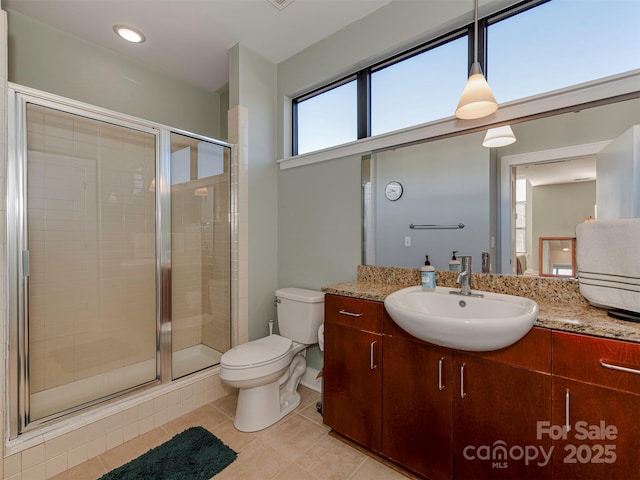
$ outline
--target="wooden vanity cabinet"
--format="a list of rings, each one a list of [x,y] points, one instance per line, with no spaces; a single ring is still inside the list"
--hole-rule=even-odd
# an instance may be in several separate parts
[[[384,308],[382,303],[327,294],[325,298],[325,308],[324,335],[325,339],[324,364],[323,421],[336,432],[378,453],[381,451],[382,377],[382,317]]]
[[[536,439],[537,421],[551,419],[551,374],[462,353],[455,352],[454,383],[459,385],[453,399],[453,479],[551,479],[551,462],[543,460],[542,449],[548,453],[552,444],[550,438]],[[521,448],[529,448],[530,457],[537,456],[533,459],[517,458]],[[514,456],[506,454],[514,447],[518,448]],[[530,339],[526,337],[521,342],[530,344]],[[539,353],[549,353],[549,347]]]
[[[552,423],[560,433],[563,426],[566,434],[554,436],[553,478],[609,479],[614,478],[640,478],[640,375],[640,344],[561,332],[553,332],[553,394]]]
[[[449,349],[425,343],[406,333],[392,321],[385,310],[384,322],[383,377],[382,452],[387,458],[421,475],[433,480],[452,479],[452,430],[451,426],[453,386],[453,352]]]
[[[324,422],[338,433],[405,468],[431,480],[450,479],[559,479],[640,478],[640,344],[556,331],[534,327],[522,340],[507,348],[492,352],[461,352],[426,343],[406,333],[393,322],[384,309],[383,303],[327,294],[325,299]],[[536,448],[538,455],[527,462],[524,457],[515,458],[528,447],[531,455]],[[540,449],[548,453],[553,448],[550,460],[545,464]],[[564,425],[570,426],[563,438]]]
[[[422,342],[398,328],[385,311],[384,324],[383,374],[382,453],[389,459],[429,479],[498,479],[502,478],[533,479],[551,478],[551,463],[516,461],[508,459],[485,459],[485,451],[495,452],[496,442],[503,442],[506,447],[534,445],[548,452],[551,445],[551,439],[536,440],[537,421],[551,418],[551,335],[549,330],[534,328],[521,342],[499,351],[483,353],[464,353]]]

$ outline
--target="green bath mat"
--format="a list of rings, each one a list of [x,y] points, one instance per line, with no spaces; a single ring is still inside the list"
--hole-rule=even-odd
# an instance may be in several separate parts
[[[204,428],[200,427],[192,427],[175,436],[170,440],[140,456],[126,464],[113,470],[103,476],[98,480],[208,480],[226,467],[236,459],[237,453]]]

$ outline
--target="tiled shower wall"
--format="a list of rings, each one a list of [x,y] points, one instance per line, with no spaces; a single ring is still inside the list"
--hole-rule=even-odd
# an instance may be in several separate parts
[[[202,285],[203,310],[204,314],[202,329],[202,343],[219,352],[226,352],[231,347],[231,306],[230,297],[231,293],[230,262],[231,235],[229,218],[230,196],[230,175],[224,174],[212,178],[212,215],[210,219],[202,228]],[[231,159],[229,154],[225,160],[225,172],[229,172]]]
[[[249,313],[248,309],[249,301],[248,282],[249,278],[248,259],[248,192],[249,120],[248,108],[241,106],[235,106],[228,111],[228,142],[235,145],[232,162],[231,173],[231,181],[237,190],[237,194],[232,196],[231,215],[231,251],[232,297],[232,329],[233,346],[249,341],[248,334]]]
[[[230,231],[228,210],[229,206],[229,176],[225,174],[208,178],[206,187],[208,196],[194,196],[194,187],[178,190],[174,189],[172,195],[172,316],[173,320],[172,337],[172,347],[174,351],[181,350],[202,343],[222,353],[230,348]]]
[[[230,349],[230,226],[229,222],[230,170],[231,156],[228,149],[224,149],[224,173],[186,182],[172,186],[172,350],[177,351],[203,343],[221,353]],[[197,161],[197,140],[189,148]]]
[[[202,258],[201,228],[200,217],[200,198],[193,195],[194,188],[186,188],[180,189],[172,188],[171,204],[172,234],[172,350],[177,351],[202,343]]]

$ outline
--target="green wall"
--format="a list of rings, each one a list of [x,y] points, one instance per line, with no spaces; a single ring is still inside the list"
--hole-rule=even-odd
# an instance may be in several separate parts
[[[207,91],[155,70],[133,62],[118,54],[9,10],[8,15],[8,80],[12,82],[108,109],[203,135],[220,138],[221,133],[220,94]]]
[[[354,280],[361,260],[361,189],[360,156],[353,156],[280,171],[278,190],[279,222],[278,229],[278,286],[295,286],[305,288],[317,289],[328,284]]]
[[[322,286],[354,280],[361,257],[361,156],[354,156],[280,171],[278,189],[278,283],[279,287],[292,286],[319,290]],[[323,367],[319,349],[315,347],[308,350],[308,365],[319,370]]]

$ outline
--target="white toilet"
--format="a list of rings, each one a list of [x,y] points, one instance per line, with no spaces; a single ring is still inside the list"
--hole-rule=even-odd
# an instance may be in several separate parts
[[[237,346],[224,353],[221,359],[220,378],[228,385],[239,388],[239,393],[234,424],[239,431],[251,432],[263,429],[273,424],[295,409],[300,404],[300,396],[296,391],[301,378],[306,369],[305,348],[318,342],[318,330],[324,319],[324,292],[297,288],[284,288],[276,291],[277,312],[280,335],[275,334]]]

